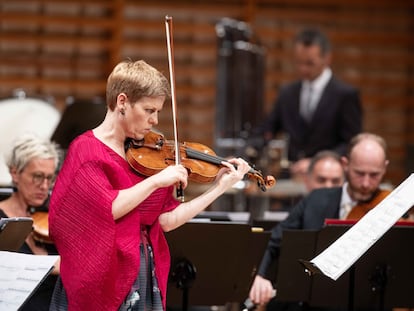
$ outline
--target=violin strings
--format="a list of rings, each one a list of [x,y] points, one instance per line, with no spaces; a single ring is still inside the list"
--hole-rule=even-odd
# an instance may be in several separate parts
[[[188,147],[186,147],[185,150],[188,157],[192,157],[194,159],[202,160],[213,164],[220,165],[222,161],[227,161],[223,158],[222,158],[205,153],[199,151]]]
[[[189,157],[193,157],[195,159],[203,160],[210,163],[218,165],[220,165],[222,161],[226,162],[228,161],[224,158],[201,152],[197,150],[187,147],[184,149]],[[261,173],[256,170],[252,168],[251,168],[248,173],[255,174],[259,174]]]

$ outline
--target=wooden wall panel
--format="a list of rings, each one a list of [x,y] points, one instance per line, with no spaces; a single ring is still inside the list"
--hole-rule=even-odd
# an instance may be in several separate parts
[[[113,23],[108,17],[112,9],[112,1],[90,1],[86,3],[79,1],[18,1],[8,2],[2,1],[0,7],[1,33],[0,38],[0,66],[1,70],[0,81],[0,89],[2,97],[8,97],[13,88],[24,88],[29,95],[50,95],[54,97],[57,105],[63,109],[66,96],[87,97],[94,95],[103,95],[105,84],[103,78],[108,72],[107,64],[110,57],[111,35]]]
[[[389,1],[367,1],[335,2],[318,0],[311,3],[304,1],[283,2],[271,1],[258,1],[254,24],[265,45],[272,48],[268,55],[267,94],[273,93],[284,83],[293,78],[294,74],[290,59],[291,38],[299,28],[309,25],[316,25],[325,30],[331,39],[333,47],[333,70],[340,78],[358,87],[362,96],[364,112],[364,129],[385,136],[390,148],[390,167],[387,178],[396,184],[407,175],[405,164],[408,160],[406,152],[407,136],[408,132],[407,107],[413,105],[412,98],[406,96],[413,93],[413,64],[414,58],[411,52],[414,44],[414,40],[410,30],[413,26],[413,5],[401,1],[397,3]],[[271,101],[267,101],[268,106],[270,110]]]
[[[57,106],[63,110],[66,96],[91,97],[104,94],[106,77],[115,63],[125,58],[143,59],[168,74],[164,20],[165,14],[173,17],[176,78],[180,133],[181,140],[199,142],[212,146],[215,122],[217,41],[215,25],[221,18],[228,17],[249,22],[257,40],[266,49],[265,110],[269,110],[281,84],[294,78],[291,56],[291,40],[296,31],[307,25],[316,25],[325,30],[332,40],[334,52],[333,67],[336,74],[342,79],[360,88],[364,106],[364,129],[384,136],[389,143],[391,164],[387,179],[396,184],[407,175],[408,147],[414,145],[413,109],[414,69],[414,38],[412,34],[414,19],[414,2],[402,0],[340,0],[336,1],[326,0],[284,0],[178,1],[156,0],[149,2],[129,0],[95,0],[91,1],[71,0],[16,0],[0,2],[0,97],[10,97],[14,88],[24,88],[29,95],[53,96]],[[168,134],[172,131],[170,108],[166,107],[161,116],[161,130]]]

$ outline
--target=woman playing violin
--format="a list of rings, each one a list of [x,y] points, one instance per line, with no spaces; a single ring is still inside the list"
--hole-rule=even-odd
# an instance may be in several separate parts
[[[209,190],[189,202],[181,202],[176,199],[173,189],[179,184],[185,189],[188,179],[187,169],[180,164],[171,165],[150,176],[141,175],[132,168],[126,159],[124,144],[127,139],[142,140],[158,122],[158,116],[164,104],[171,96],[168,80],[157,70],[143,61],[127,61],[117,64],[108,78],[106,92],[107,112],[104,120],[99,126],[78,136],[70,146],[52,194],[49,211],[50,234],[62,258],[60,279],[56,285],[52,310],[166,310],[166,291],[170,262],[169,249],[163,233],[179,227],[210,205],[213,201],[240,180],[252,168],[242,159],[231,159],[223,163],[217,177]]]
[[[31,217],[30,209],[40,207],[44,205],[48,198],[50,189],[53,184],[56,171],[58,167],[60,151],[57,145],[47,140],[43,140],[35,136],[27,134],[17,139],[14,144],[7,163],[12,180],[14,190],[10,197],[0,202],[0,217]],[[50,301],[56,280],[56,276],[51,275],[45,280],[31,298],[20,310],[48,310]],[[34,232],[27,237],[25,242],[19,251],[23,253],[40,255],[57,254],[53,246],[36,242]]]

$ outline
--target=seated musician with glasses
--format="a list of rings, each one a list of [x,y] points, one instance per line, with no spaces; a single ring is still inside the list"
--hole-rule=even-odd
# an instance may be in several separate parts
[[[10,197],[0,202],[0,217],[30,217],[35,213],[37,209],[44,208],[47,203],[50,190],[53,185],[58,167],[61,151],[55,143],[41,139],[33,135],[25,134],[14,142],[11,152],[7,160],[7,165],[12,178],[13,192]],[[58,265],[52,273],[40,286],[29,300],[18,310],[49,310],[49,306],[51,297],[58,272]],[[53,244],[45,243],[36,238],[35,232],[31,232],[18,252],[39,255],[56,255],[57,253]]]

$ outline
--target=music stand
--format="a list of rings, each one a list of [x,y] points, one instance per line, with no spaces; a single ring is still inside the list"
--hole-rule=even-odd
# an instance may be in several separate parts
[[[248,296],[249,289],[258,264],[264,251],[269,235],[268,233],[252,233],[251,227],[247,224],[242,224],[227,222],[190,223],[190,222],[166,234],[171,254],[171,270],[167,293],[167,305],[171,307],[182,306],[183,311],[189,306],[223,305],[230,302],[240,302],[245,300]],[[185,288],[177,288],[177,278],[173,278],[178,274],[184,275],[184,279],[181,283]]]
[[[314,255],[317,235],[317,231],[293,230],[285,230],[283,233],[283,237],[281,243],[280,254],[277,266],[276,286],[277,290],[277,299],[286,302],[297,302],[302,301],[307,302],[310,298],[311,279],[303,273],[303,267],[297,263],[300,258],[310,258]]]
[[[287,267],[283,267],[284,261],[280,261],[278,280],[278,296],[280,300],[295,301],[306,301],[310,306],[321,307],[342,307],[347,306],[349,310],[362,308],[372,310],[384,310],[384,308],[403,307],[414,307],[414,301],[411,284],[414,274],[411,268],[414,257],[414,250],[409,247],[414,238],[414,228],[406,226],[394,226],[362,256],[351,268],[335,281],[328,278],[321,274],[314,274],[310,277],[303,273],[303,265],[298,264],[299,268],[295,267],[295,274],[287,273]],[[292,233],[284,232],[283,242],[286,248],[282,250],[281,257],[285,256],[292,266],[301,259],[308,259],[318,254],[349,229],[349,225],[333,225],[324,228],[318,232],[296,232]],[[303,276],[307,276],[309,285],[306,292],[286,293],[287,289],[294,291],[296,283],[300,284],[303,280]],[[300,250],[299,239],[305,246],[315,242],[314,254],[304,253],[299,255]],[[295,247],[299,247],[294,254],[288,254],[292,238]],[[297,276],[298,269],[302,269],[302,276]],[[293,283],[286,287],[287,282]],[[313,269],[309,266],[304,266],[308,269]]]
[[[27,217],[12,217],[8,218],[0,218],[0,251],[18,251],[23,244],[25,240],[28,235],[32,230],[33,219]]]

